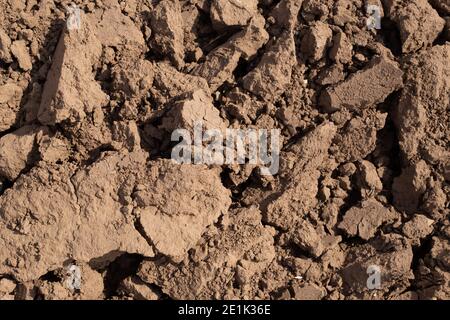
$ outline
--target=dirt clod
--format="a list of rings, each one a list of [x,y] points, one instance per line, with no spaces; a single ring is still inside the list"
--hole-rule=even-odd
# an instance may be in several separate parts
[[[30,55],[27,48],[26,43],[24,40],[19,40],[15,41],[11,44],[10,49],[12,54],[17,60],[19,64],[20,68],[26,71],[30,70],[32,67],[32,63]]]
[[[402,87],[403,82],[402,78],[403,74],[396,63],[385,57],[376,57],[370,62],[366,68],[354,74],[343,82],[333,87],[325,89],[320,98],[321,105],[327,111],[339,110],[344,107],[352,110],[370,107],[385,100],[388,95]]]
[[[402,51],[405,53],[411,53],[423,47],[426,47],[432,44],[444,27],[445,22],[432,7],[428,1],[424,0],[414,0],[406,2],[398,0],[383,0],[387,8],[388,15],[392,20],[396,22],[400,31],[400,35],[402,43]]]
[[[339,224],[339,228],[345,231],[350,236],[358,236],[363,239],[368,240],[374,236],[378,228],[383,224],[388,222],[392,222],[400,216],[395,212],[386,208],[376,200],[368,200],[363,202],[358,206],[353,207],[345,213],[343,221]]]
[[[170,0],[168,1],[160,1],[151,12],[151,18],[150,16],[153,39],[152,40],[152,44],[162,56],[169,56],[171,60],[178,69],[184,66],[184,47],[183,40],[184,42],[183,21],[181,11],[181,6],[179,2]]]

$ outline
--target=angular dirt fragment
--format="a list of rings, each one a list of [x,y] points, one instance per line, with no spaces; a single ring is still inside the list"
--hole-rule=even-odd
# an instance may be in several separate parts
[[[55,163],[59,161],[64,161],[68,159],[70,154],[69,146],[66,140],[56,136],[49,136],[47,135],[42,137],[39,141],[38,152],[39,150],[40,158],[41,160],[50,163]]]
[[[336,136],[333,147],[333,152],[338,162],[362,160],[367,157],[370,153],[374,151],[376,147],[377,135],[378,131],[385,127],[387,113],[371,112],[363,113],[363,116],[355,116],[346,124],[340,133]]]
[[[184,36],[184,42],[186,57],[188,61],[193,62],[198,62],[202,58],[203,54],[203,50],[199,45],[199,41],[201,37],[202,32],[206,28],[210,29],[207,19],[202,20],[202,18],[208,15],[207,10],[209,9],[203,10],[194,1],[182,7],[182,13]],[[204,3],[209,5],[209,1],[207,4],[206,0]]]
[[[25,71],[29,71],[32,67],[32,63],[30,54],[25,41],[23,40],[15,40],[11,45],[10,49],[12,54],[17,60],[21,69]]]
[[[143,152],[130,154],[111,154],[107,155],[87,169],[75,173],[72,165],[40,167],[33,168],[28,174],[20,177],[11,189],[7,190],[0,199],[0,213],[2,217],[0,225],[0,242],[2,249],[0,253],[0,273],[12,275],[22,281],[37,279],[44,274],[59,267],[69,258],[82,262],[88,262],[93,268],[102,267],[123,252],[138,253],[148,256],[154,256],[151,247],[135,228],[131,211],[127,215],[122,202],[126,200],[118,197],[119,191],[133,182],[132,171],[145,166],[146,156]],[[123,174],[124,170],[130,170],[130,174]]]
[[[446,189],[442,187],[441,183],[435,181],[431,179],[428,180],[427,189],[425,193],[422,198],[422,204],[421,209],[431,217],[434,219],[438,219],[443,218],[449,213],[450,208],[447,204],[448,202],[447,198],[449,193],[443,191]]]
[[[400,147],[407,161],[409,162],[414,159],[423,148],[430,144],[430,140],[435,140],[439,146],[448,136],[448,127],[442,126],[442,122],[448,121],[448,107],[450,104],[450,98],[448,94],[450,90],[450,44],[440,46],[436,46],[428,50],[417,54],[412,57],[406,67],[405,87],[399,102],[397,114],[397,122]],[[439,126],[438,130],[433,130],[434,125]]]
[[[270,17],[271,17],[275,20],[275,24],[277,28],[282,29],[294,30],[297,24],[298,15],[303,3],[303,0],[281,0],[270,13]]]
[[[320,17],[327,16],[331,8],[329,9],[328,7],[330,3],[330,1],[313,0],[304,0],[303,3],[302,12],[303,10],[302,16],[306,17],[307,19],[311,19],[311,17],[315,17],[316,16]]]
[[[317,203],[318,181],[320,175],[318,168],[326,156],[337,129],[332,123],[324,123],[308,134],[299,142],[291,148],[288,153],[282,155],[281,174],[286,180],[285,184],[279,192],[276,199],[268,205],[266,212],[264,212],[264,220],[265,222],[287,230],[294,226],[296,221],[301,218]]]
[[[43,90],[42,99],[38,115],[38,118],[41,123],[51,125],[67,120],[71,122],[76,122],[84,119],[87,113],[93,112],[94,108],[103,106],[108,102],[106,94],[102,92],[100,85],[95,81],[92,68],[99,58],[101,54],[102,46],[98,39],[94,34],[93,27],[82,14],[83,23],[79,30],[70,30],[64,29],[61,36],[53,58],[52,66],[48,74],[46,83]]]
[[[294,38],[292,32],[286,31],[272,43],[264,54],[257,67],[243,78],[243,87],[254,94],[268,100],[273,100],[284,92],[291,79],[292,68],[296,62],[296,54]]]
[[[155,65],[154,85],[160,92],[158,93],[164,97],[160,97],[161,103],[165,103],[169,100],[185,93],[201,89],[210,94],[210,89],[208,83],[204,78],[179,72],[167,63],[159,63]]]
[[[113,67],[112,73],[114,89],[121,92],[129,99],[133,102],[137,103],[146,95],[153,85],[154,77],[154,66],[150,61],[144,60],[135,60],[129,61],[128,59]]]
[[[178,69],[184,67],[184,41],[183,18],[181,14],[181,5],[179,1],[175,0],[168,0],[164,1],[160,1],[150,12],[150,19],[153,37],[152,41],[152,45],[160,54],[169,56],[172,62]]]
[[[379,177],[375,166],[369,161],[363,160],[358,163],[358,169],[359,173],[358,180],[358,184],[359,184],[362,197],[365,198],[369,196],[378,194],[383,188],[383,185]]]
[[[236,0],[212,0],[211,2],[210,15],[212,23],[214,29],[219,32],[223,31],[228,28],[234,28],[239,27],[246,26],[250,20],[250,19],[259,14],[257,6],[259,1],[255,0],[248,0],[244,1]]]
[[[306,33],[303,37],[301,44],[301,53],[303,53],[306,59],[307,59],[311,62],[316,62],[323,58],[326,54],[327,50],[330,45],[331,39],[333,35],[332,31],[328,25],[320,21],[313,24],[306,32]]]
[[[131,152],[140,150],[141,146],[141,140],[138,127],[137,128],[136,122],[132,121],[122,121],[118,122],[115,122],[113,128],[113,134],[112,138],[118,143],[118,150],[122,147],[126,148],[127,150]]]
[[[339,168],[339,171],[342,175],[347,176],[351,176],[356,172],[357,168],[354,163],[349,162],[344,164]]]
[[[434,221],[430,219],[423,215],[418,214],[414,216],[411,220],[404,224],[402,230],[404,235],[411,239],[419,240],[424,238],[430,234],[433,230],[433,225]]]
[[[23,89],[19,86],[13,83],[8,83],[0,86],[0,132],[10,129],[15,123],[17,119],[18,115],[19,107],[22,97],[23,93]]]
[[[257,66],[242,79],[242,86],[247,90],[258,96],[270,101],[272,101],[279,97],[286,89],[291,80],[293,66],[297,63],[296,52],[294,37],[294,30],[297,20],[297,16],[303,1],[283,0],[277,4],[270,14],[275,23],[271,29],[271,35],[274,34],[271,41],[267,44],[267,48]]]
[[[73,188],[69,181],[70,175],[68,168],[51,169],[35,168],[30,173],[19,178],[12,189],[7,190],[0,199],[0,210],[2,218],[0,226],[1,231],[0,241],[2,248],[0,252],[0,269],[2,274],[10,274],[23,281],[36,279],[47,272],[62,264],[68,257],[64,254],[67,249],[62,243],[72,240],[73,236],[67,229],[74,225],[74,213],[79,212],[76,203],[76,199]]]
[[[121,5],[115,0],[111,0],[106,2],[105,1],[104,9],[94,11],[81,18],[81,25],[87,23],[91,25],[96,38],[100,41],[103,46],[115,48],[119,53],[123,52],[136,57],[142,55],[147,49],[146,43],[142,34],[131,18],[122,13]]]
[[[320,257],[324,250],[324,249],[321,237],[312,224],[305,220],[301,220],[301,222],[296,225],[293,232],[292,239],[293,243],[300,247],[301,249],[306,251],[315,257]]]
[[[433,237],[433,246],[430,253],[432,258],[435,259],[440,267],[445,270],[450,271],[450,242],[449,240],[436,237]]]
[[[353,47],[350,41],[344,32],[338,32],[332,39],[333,44],[329,52],[329,57],[336,62],[344,64],[352,62],[353,51]]]
[[[399,177],[395,178],[392,186],[393,202],[397,209],[412,214],[417,210],[420,204],[421,198],[427,188],[427,180],[430,175],[430,170],[426,163],[422,160],[416,164],[404,169]]]
[[[145,166],[147,158],[147,154],[141,150],[131,153],[106,153],[101,159],[85,170],[79,171],[71,178],[76,193],[77,203],[80,209],[80,218],[84,225],[78,227],[80,241],[77,247],[73,249],[74,259],[82,261],[89,261],[92,266],[101,266],[118,256],[121,252],[138,253],[147,256],[153,256],[153,251],[134,225],[134,218],[131,214],[130,202],[133,185],[135,178]],[[94,229],[88,226],[97,224],[98,228]]]
[[[211,170],[201,165],[181,165],[169,160],[154,162],[145,177],[140,183],[139,189],[132,195],[138,206],[136,210],[141,225],[146,236],[155,247],[157,251],[174,259],[183,259],[184,254],[198,242],[207,227],[216,221],[222,215],[226,213],[231,203],[229,191],[223,187],[217,171]]]
[[[250,124],[252,121],[256,121],[258,115],[264,107],[264,105],[240,90],[231,90],[224,98],[226,104],[225,108],[227,112],[243,120],[246,124]]]
[[[269,36],[264,27],[264,19],[261,17],[254,17],[244,29],[236,34],[225,44],[217,48],[207,55],[205,62],[196,67],[192,72],[193,75],[200,76],[206,79],[212,91],[217,90],[224,82],[232,80],[234,70],[236,69],[241,58],[248,60],[254,57],[259,49],[268,41]]]
[[[249,279],[256,274],[260,273],[273,259],[275,255],[273,243],[273,230],[269,227],[264,227],[261,223],[261,216],[258,208],[253,207],[246,209],[238,209],[230,211],[229,227],[225,230],[213,233],[211,237],[203,239],[194,250],[205,253],[198,257],[193,257],[188,261],[179,265],[175,265],[169,262],[161,261],[149,261],[143,262],[138,273],[139,277],[146,282],[161,287],[162,291],[174,299],[201,299],[222,298],[229,294],[228,285],[236,279],[241,287],[245,283],[245,279]],[[217,246],[209,246],[208,242],[217,244]],[[229,298],[233,298],[232,294]]]
[[[352,75],[345,81],[333,87],[327,89],[321,94],[319,103],[328,113],[343,108],[348,108],[351,110],[366,108],[384,101],[388,95],[402,87],[403,83],[402,77],[403,73],[395,62],[386,57],[375,57],[366,68]]]
[[[344,200],[338,198],[334,198],[331,202],[326,205],[322,210],[321,217],[328,229],[331,229],[337,224],[339,212]]]
[[[6,63],[10,63],[12,62],[11,49],[11,40],[4,30],[0,27],[0,60]]]
[[[375,240],[368,244],[351,248],[348,253],[344,267],[340,272],[342,276],[344,288],[347,294],[353,293],[360,297],[361,295],[370,291],[367,285],[369,267],[372,267],[370,272],[372,273],[378,269],[381,277],[381,286],[379,290],[386,293],[390,292],[394,289],[398,294],[410,286],[410,280],[414,277],[410,268],[412,262],[413,256],[412,248],[407,240],[397,235],[387,235]]]
[[[170,106],[162,121],[162,128],[170,132],[177,129],[184,129],[189,130],[192,134],[194,131],[194,127],[197,123],[201,122],[206,129],[215,129],[222,130],[226,128],[225,123],[221,117],[219,111],[214,107],[212,99],[209,95],[202,90],[198,90],[186,94]]]
[[[217,90],[223,83],[227,81],[232,82],[233,71],[235,70],[238,65],[241,56],[240,52],[233,47],[227,46],[221,46],[209,54],[208,55],[205,62],[194,69],[192,74],[198,76],[202,77],[206,79],[212,91]]]
[[[334,4],[334,6],[328,5],[328,7],[332,7],[335,11],[334,13],[333,20],[334,24],[338,26],[343,27],[347,24],[354,24],[357,18],[355,15],[356,6],[361,5],[363,1],[358,1],[358,2],[350,0],[340,0],[336,1],[329,1]],[[318,7],[316,10],[320,13],[326,14],[328,9]],[[319,6],[320,1],[311,1],[317,6]],[[363,10],[362,6],[360,10]]]
[[[46,127],[34,126],[25,126],[17,130],[0,138],[0,176],[9,180],[14,181],[26,167],[33,164],[39,157],[36,149],[38,140],[46,131]]]
[[[423,156],[424,160],[433,165],[436,165],[442,167],[442,170],[440,170],[444,177],[445,180],[446,176],[446,171],[445,167],[450,165],[450,150],[446,150],[445,146],[437,145],[438,141],[427,141],[428,143],[423,146]]]
[[[331,67],[326,68],[321,72],[316,80],[317,83],[321,85],[331,85],[336,84],[344,80],[345,78],[343,67],[341,64],[336,64]]]
[[[232,36],[228,42],[225,46],[229,46],[241,53],[241,57],[247,61],[253,59],[257,54],[259,49],[265,45],[269,39],[269,35],[265,29],[265,21],[263,17],[258,15],[258,16],[252,18],[248,25],[241,31]]]
[[[410,53],[431,45],[443,29],[446,21],[440,17],[427,0],[412,0],[408,1],[396,0],[383,0],[386,7],[388,16],[394,21],[396,22],[399,29],[402,43],[402,53]]]
[[[386,223],[394,222],[395,220],[400,218],[398,213],[390,209],[386,208],[380,203],[374,199],[370,199],[361,203],[360,206],[353,207],[346,212],[343,220],[338,226],[338,228],[345,231],[349,236],[358,236],[364,240],[368,240],[374,236],[379,227]]]

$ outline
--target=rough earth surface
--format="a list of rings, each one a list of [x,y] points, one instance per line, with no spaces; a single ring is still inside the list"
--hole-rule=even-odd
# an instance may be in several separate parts
[[[182,299],[449,300],[450,292],[450,3],[444,0],[127,0],[46,0],[0,0],[0,300],[125,299],[147,300]],[[250,129],[280,130],[279,170],[272,176],[263,175],[261,166],[253,164],[179,164],[170,159],[175,145],[170,136],[178,128],[195,135],[197,121],[203,121],[203,130]],[[79,16],[68,8],[72,3],[79,9]],[[380,28],[372,22],[378,15]]]

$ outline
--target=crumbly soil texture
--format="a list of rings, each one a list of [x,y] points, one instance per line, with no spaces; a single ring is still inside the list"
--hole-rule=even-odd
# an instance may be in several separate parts
[[[450,6],[449,0],[76,0],[0,0],[0,299],[140,299],[315,299],[338,300],[365,299],[401,300],[450,298]],[[171,160],[171,132],[180,127],[192,132],[196,121],[201,120],[207,129],[279,129],[281,146],[279,171],[273,176],[264,175],[261,166],[249,163],[232,165],[178,164]]]

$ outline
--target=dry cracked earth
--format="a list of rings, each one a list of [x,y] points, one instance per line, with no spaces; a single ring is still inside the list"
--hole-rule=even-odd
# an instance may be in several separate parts
[[[68,28],[69,0],[0,0],[0,299],[336,299],[450,299],[450,143],[450,0],[126,0],[74,0],[81,12],[79,28]],[[171,132],[181,126],[189,129],[198,118],[212,128],[279,129],[281,134],[280,170],[275,176],[263,176],[259,167],[251,164],[214,166],[174,163],[171,159]],[[369,27],[368,5],[378,9],[382,28]],[[367,285],[372,266],[376,266],[381,281],[375,288]]]

